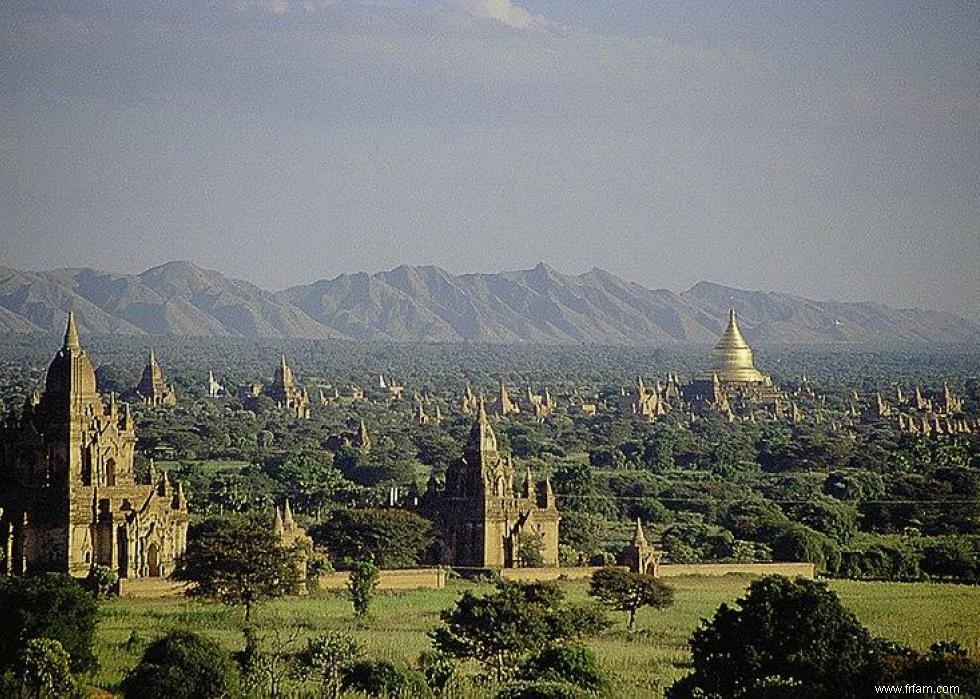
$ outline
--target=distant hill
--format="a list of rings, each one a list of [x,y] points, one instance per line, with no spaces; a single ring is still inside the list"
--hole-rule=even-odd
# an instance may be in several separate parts
[[[704,281],[681,293],[643,287],[598,269],[579,275],[563,275],[543,264],[526,271],[455,275],[433,266],[402,266],[387,272],[347,274],[274,293],[186,262],[171,262],[132,276],[86,269],[62,269],[35,273],[0,266],[0,333],[61,332],[66,312],[73,309],[82,332],[163,335],[313,338],[344,338],[361,340],[435,342],[661,344],[713,341],[722,330],[730,304],[734,303],[749,341],[800,343],[970,343],[980,339],[980,324],[949,313],[893,308],[877,304],[817,301],[787,294],[738,290]]]

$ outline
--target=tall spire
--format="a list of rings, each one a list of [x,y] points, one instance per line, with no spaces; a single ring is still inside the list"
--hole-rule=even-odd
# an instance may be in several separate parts
[[[526,475],[525,480],[523,497],[530,499],[536,499],[536,490],[530,466],[528,466],[526,470]]]
[[[496,453],[498,449],[496,436],[491,425],[486,412],[485,401],[481,395],[479,399],[477,417],[472,427],[466,449],[471,458],[478,458],[487,453]]]
[[[633,546],[637,548],[646,548],[648,544],[643,531],[640,518],[638,517],[636,521],[636,525],[632,542]]]
[[[70,311],[67,319],[67,325],[64,340],[64,348],[69,349],[80,349],[80,343],[73,311]]]
[[[282,515],[279,507],[277,504],[275,507],[273,526],[273,532],[276,536],[281,538],[283,535],[285,530]]]
[[[148,359],[148,364],[152,367],[157,365],[157,360],[156,360],[154,348],[151,346]]]

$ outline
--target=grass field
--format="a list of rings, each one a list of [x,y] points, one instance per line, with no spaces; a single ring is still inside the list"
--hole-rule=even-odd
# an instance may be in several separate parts
[[[621,697],[658,697],[673,680],[687,672],[687,639],[702,618],[711,616],[720,603],[740,597],[751,577],[731,575],[723,577],[682,577],[669,580],[676,590],[676,604],[664,611],[641,610],[637,621],[641,631],[631,638],[625,632],[625,615],[615,615],[616,625],[602,637],[590,641],[606,669],[614,675]],[[356,637],[370,655],[411,665],[421,651],[429,647],[427,631],[439,624],[439,611],[450,606],[464,589],[479,589],[480,585],[458,582],[444,589],[378,594],[372,606],[372,618],[360,627],[354,624],[349,603],[343,596],[323,594],[301,599],[280,600],[260,607],[254,619],[262,631],[299,627],[303,636],[312,636],[327,630],[346,630]],[[832,581],[831,586],[873,633],[923,650],[936,640],[957,640],[974,652],[980,651],[980,588],[958,585]],[[233,651],[241,647],[242,612],[211,604],[178,600],[112,600],[103,606],[96,648],[101,665],[94,684],[112,691],[126,670],[135,664],[147,641],[171,629],[189,629],[207,635]],[[562,584],[571,601],[586,601],[586,582],[569,582]]]

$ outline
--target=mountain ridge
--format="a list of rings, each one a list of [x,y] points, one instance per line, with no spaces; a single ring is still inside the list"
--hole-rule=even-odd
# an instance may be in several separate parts
[[[749,341],[798,344],[895,342],[936,343],[976,342],[980,337],[980,324],[953,314],[864,302],[820,301],[785,293],[738,289],[703,280],[685,291],[651,289],[598,268],[576,275],[563,274],[542,262],[530,270],[455,274],[433,265],[413,266],[404,264],[387,271],[347,273],[274,292],[186,261],[171,261],[132,275],[81,267],[32,272],[0,265],[0,333],[59,332],[69,309],[75,312],[82,333],[335,339],[402,342],[577,343],[624,344],[704,343],[713,341],[723,329],[730,304],[735,306]]]

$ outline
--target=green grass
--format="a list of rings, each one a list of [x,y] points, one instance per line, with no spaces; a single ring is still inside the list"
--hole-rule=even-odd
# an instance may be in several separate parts
[[[637,618],[641,631],[632,638],[625,632],[625,614],[612,615],[617,624],[602,637],[589,641],[625,697],[660,696],[664,687],[687,672],[689,657],[686,641],[701,619],[712,615],[722,601],[732,601],[742,594],[751,577],[732,575],[717,578],[695,577],[672,578],[669,582],[676,590],[675,604],[665,611],[641,610]],[[413,663],[421,651],[429,647],[427,632],[439,623],[439,611],[450,606],[464,589],[482,589],[479,585],[457,582],[444,589],[378,594],[372,605],[372,617],[362,627],[354,624],[349,603],[343,596],[323,594],[307,598],[275,601],[259,608],[254,619],[262,631],[298,627],[305,638],[330,630],[347,630],[360,641],[370,655],[405,664]],[[852,609],[873,633],[923,650],[936,640],[957,640],[975,652],[980,651],[980,588],[959,585],[834,581],[830,583],[848,608]],[[126,670],[135,664],[147,641],[171,629],[189,629],[210,636],[231,651],[241,648],[242,612],[207,603],[172,600],[112,600],[103,607],[96,648],[101,665],[93,683],[110,690],[115,688]],[[564,583],[564,588],[573,603],[587,600],[587,583],[581,581]],[[140,639],[135,643],[126,643],[134,631]]]

